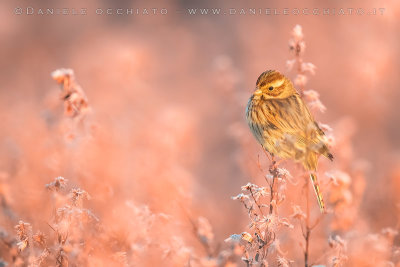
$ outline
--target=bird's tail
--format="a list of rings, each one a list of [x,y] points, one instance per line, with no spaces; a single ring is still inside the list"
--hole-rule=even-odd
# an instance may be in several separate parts
[[[315,193],[316,193],[318,203],[321,213],[325,213],[325,204],[323,198],[318,182],[317,177],[314,173],[310,173],[310,177],[312,181]]]

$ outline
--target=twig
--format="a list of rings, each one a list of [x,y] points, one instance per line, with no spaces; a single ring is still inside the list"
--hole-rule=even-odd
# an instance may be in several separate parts
[[[249,191],[250,193],[252,198],[254,201],[254,202],[257,206],[262,216],[264,216],[263,212],[262,211],[261,206],[258,202],[255,197],[252,189],[251,188],[250,186]]]
[[[305,236],[303,232],[306,244],[305,245],[304,257],[305,261],[305,267],[308,267],[309,253],[309,244],[311,232],[310,223],[310,216],[309,197],[309,180],[307,179],[305,179],[306,181],[305,185],[306,189],[306,227]]]
[[[306,200],[306,225],[301,224],[301,228],[302,232],[305,242],[304,257],[305,263],[305,267],[312,266],[312,264],[309,264],[309,255],[310,257],[309,251],[310,241],[312,230],[318,225],[322,218],[322,216],[318,217],[313,224],[310,221],[310,213],[309,184],[309,179],[305,179]]]
[[[273,209],[274,191],[275,179],[278,175],[277,165],[275,160],[274,157],[275,156],[272,156],[271,161],[272,161],[270,166],[269,171],[272,176],[272,182],[270,185],[270,205],[269,214],[271,214],[273,213]]]

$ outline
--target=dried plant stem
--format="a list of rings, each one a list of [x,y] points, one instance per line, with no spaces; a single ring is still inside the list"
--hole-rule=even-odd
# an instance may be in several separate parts
[[[306,229],[305,233],[303,233],[305,240],[305,248],[304,255],[305,263],[305,267],[308,267],[309,255],[309,245],[311,232],[310,221],[310,215],[309,196],[309,179],[306,178],[306,184],[305,182],[306,192]]]
[[[272,214],[273,212],[273,207],[274,193],[275,178],[276,178],[278,174],[277,165],[275,160],[273,156],[272,157],[271,161],[272,161],[269,171],[272,176],[272,182],[270,185],[270,201],[269,214]]]
[[[270,166],[269,167],[269,173],[271,174],[272,178],[272,182],[268,181],[267,177],[265,179],[268,184],[270,189],[269,214],[273,214],[273,203],[275,192],[274,190],[276,177],[278,176],[278,166],[276,161],[273,155],[269,154],[270,153],[263,149],[264,152],[267,157],[271,162]],[[257,165],[260,171],[264,174],[264,170],[261,166],[260,162],[259,161],[259,155]],[[260,205],[259,206],[262,215],[264,215],[261,210]],[[253,199],[254,199],[253,193],[252,195]]]
[[[304,73],[302,66],[303,60],[301,56],[301,47],[299,42],[296,43],[295,52],[295,57],[297,65],[297,73],[303,75]],[[304,85],[298,87],[300,92],[299,92],[301,97],[303,97],[304,93]]]
[[[257,206],[259,210],[261,215],[264,216],[263,212],[261,208],[261,205],[257,200],[252,189],[250,187],[249,191],[251,196],[254,201],[254,202]]]
[[[318,217],[313,224],[311,224],[310,215],[310,189],[309,191],[310,183],[308,177],[307,177],[305,181],[306,201],[306,213],[305,226],[301,225],[301,227],[303,235],[305,242],[304,255],[305,267],[311,266],[314,264],[309,264],[309,260],[310,256],[309,252],[310,240],[312,231],[319,223],[322,217],[322,216]]]

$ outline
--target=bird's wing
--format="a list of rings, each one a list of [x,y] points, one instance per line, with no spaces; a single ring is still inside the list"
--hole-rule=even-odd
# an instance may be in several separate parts
[[[300,97],[300,96],[296,94],[288,98],[282,99],[275,99],[266,104],[270,107],[272,114],[272,123],[282,130],[282,137],[292,141],[296,148],[303,150],[308,149],[323,154],[322,150],[325,150],[326,146],[323,140],[323,131],[318,127],[306,105]]]

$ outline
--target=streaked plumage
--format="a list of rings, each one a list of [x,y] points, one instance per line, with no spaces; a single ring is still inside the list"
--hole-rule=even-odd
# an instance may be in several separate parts
[[[250,98],[246,110],[246,116],[248,124],[253,134],[259,143],[270,153],[285,159],[293,159],[302,163],[305,169],[310,171],[310,175],[316,192],[318,201],[321,211],[326,210],[315,173],[317,168],[318,156],[321,154],[332,160],[333,157],[326,145],[323,132],[315,121],[306,105],[300,96],[296,91],[291,81],[277,71],[270,70],[261,74],[258,79],[256,85],[256,89]]]

